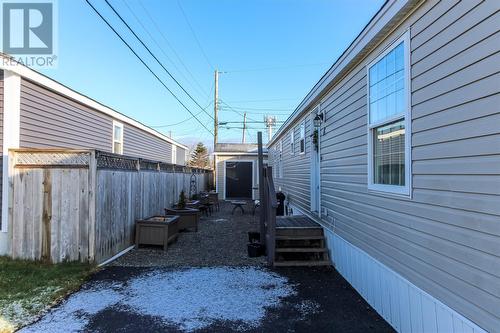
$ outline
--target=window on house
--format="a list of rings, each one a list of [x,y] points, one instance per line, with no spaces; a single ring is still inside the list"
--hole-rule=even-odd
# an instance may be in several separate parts
[[[177,164],[177,146],[173,145],[172,146],[172,164]]]
[[[305,152],[305,121],[303,121],[300,125],[300,131],[299,148],[300,154],[304,154]]]
[[[293,155],[294,155],[295,151],[294,150],[294,129],[292,128],[290,132],[290,154]]]
[[[402,39],[396,42],[396,46],[386,51],[369,66],[368,73],[369,86],[368,99],[368,113],[369,121],[368,132],[369,142],[369,179],[368,184],[370,189],[392,192],[400,194],[409,194],[409,169],[410,165],[409,152],[410,145],[409,140],[409,130],[408,81],[409,66],[407,61],[409,57],[405,48],[408,42],[406,34]]]
[[[123,154],[123,124],[117,122],[113,122],[113,141],[112,152],[118,154]]]

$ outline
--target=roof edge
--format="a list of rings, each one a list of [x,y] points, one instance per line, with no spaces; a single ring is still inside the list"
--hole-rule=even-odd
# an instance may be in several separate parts
[[[163,140],[186,150],[190,149],[186,146],[144,124],[97,101],[49,77],[18,62],[9,55],[0,52],[0,70],[9,71],[17,74],[22,77],[41,85],[46,88],[102,113],[110,116],[118,120],[138,128]]]

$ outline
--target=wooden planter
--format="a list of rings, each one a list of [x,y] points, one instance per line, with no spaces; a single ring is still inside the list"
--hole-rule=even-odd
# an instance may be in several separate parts
[[[194,229],[194,231],[198,231],[198,224],[200,216],[200,211],[197,209],[190,208],[178,209],[174,208],[170,209],[165,209],[167,215],[179,215],[179,230]]]
[[[146,219],[136,220],[136,226],[135,243],[136,249],[140,244],[149,245],[161,245],[166,252],[168,244],[177,239],[179,228],[179,216],[171,215],[166,216],[153,216]]]

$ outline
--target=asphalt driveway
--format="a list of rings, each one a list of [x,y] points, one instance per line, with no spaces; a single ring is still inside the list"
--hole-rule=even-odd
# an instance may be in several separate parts
[[[273,270],[251,266],[243,267],[153,268],[125,267],[109,267],[99,272],[76,293],[54,308],[37,322],[25,328],[21,332],[76,332],[80,331],[91,332],[323,332],[393,332],[392,328],[360,297],[333,268],[296,268]]]

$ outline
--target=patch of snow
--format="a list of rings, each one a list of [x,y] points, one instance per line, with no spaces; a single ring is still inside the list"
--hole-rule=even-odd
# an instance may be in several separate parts
[[[295,293],[292,287],[287,284],[287,279],[270,272],[253,268],[194,268],[181,271],[165,272],[157,272],[144,277],[138,278],[131,282],[130,288],[133,295],[127,305],[143,314],[160,317],[167,322],[175,324],[184,330],[191,331],[209,326],[216,320],[239,322],[248,327],[258,327],[265,314],[266,308],[279,306],[281,299]]]
[[[90,317],[107,308],[120,302],[123,297],[120,293],[115,290],[108,284],[99,284],[88,289],[80,291],[70,296],[61,306],[50,312],[39,321],[32,325],[22,329],[20,332],[51,332],[56,333],[61,332],[78,332],[83,330],[88,323]]]
[[[26,297],[26,298],[14,301],[4,300],[0,300],[0,310],[1,308],[0,317],[5,316],[8,321],[15,326],[20,326],[26,324],[34,319],[34,314],[41,312],[47,307],[47,299],[49,299],[53,293],[57,292],[60,288],[56,287],[47,287],[45,288],[37,288],[33,293],[35,296]]]
[[[264,269],[248,267],[233,268],[227,267],[217,267],[215,268],[193,268],[169,271],[158,270],[138,276],[123,284],[114,284],[104,283],[92,285],[74,294],[35,324],[24,329],[20,332],[76,332],[84,330],[92,316],[103,310],[113,307],[119,307],[138,314],[153,316],[168,324],[174,325],[187,332],[208,327],[217,321],[233,322],[238,329],[245,329],[258,327],[264,318],[268,308],[279,307],[283,298],[297,294],[286,278]]]
[[[317,313],[321,312],[321,308],[319,304],[313,301],[308,300],[304,300],[294,306],[295,309],[299,312],[301,320],[302,319],[306,318],[309,316],[313,314],[317,314]]]

